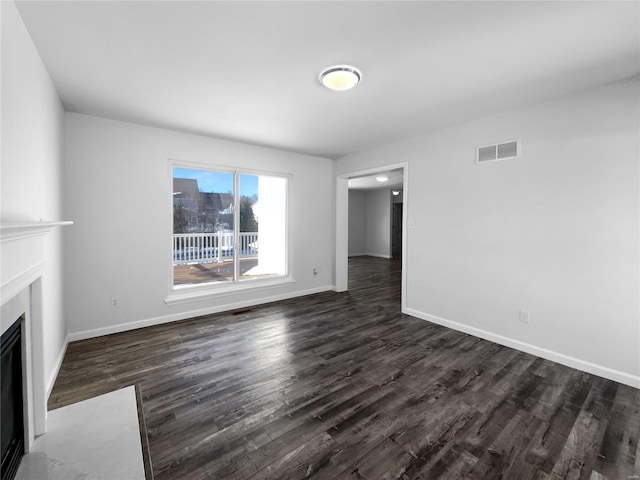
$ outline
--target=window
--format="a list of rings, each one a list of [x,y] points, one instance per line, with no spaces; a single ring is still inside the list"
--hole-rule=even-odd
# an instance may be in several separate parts
[[[237,283],[287,276],[287,201],[288,179],[281,176],[257,174],[218,170],[197,169],[173,164],[173,238],[172,242],[173,284],[174,290],[196,285],[232,285]]]

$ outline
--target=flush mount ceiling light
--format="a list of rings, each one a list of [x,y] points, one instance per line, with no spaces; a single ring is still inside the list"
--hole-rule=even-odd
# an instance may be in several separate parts
[[[400,191],[398,190],[392,190],[392,194],[395,196],[398,196],[400,193]]]
[[[347,65],[338,65],[327,68],[320,74],[319,79],[324,86],[332,90],[341,91],[349,90],[357,85],[361,78],[361,72],[355,67]]]
[[[376,176],[375,179],[379,182],[385,182],[389,180],[389,178],[388,176],[380,175],[381,176]]]

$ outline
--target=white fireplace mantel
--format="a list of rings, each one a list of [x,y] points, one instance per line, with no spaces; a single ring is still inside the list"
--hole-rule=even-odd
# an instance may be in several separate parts
[[[46,312],[43,307],[42,278],[45,271],[47,256],[45,235],[56,227],[74,224],[70,221],[26,221],[6,222],[0,224],[0,329],[3,333],[22,313],[26,316],[23,322],[23,381],[26,386],[25,429],[25,443],[28,451],[36,435],[46,433],[47,392],[48,388],[44,365],[44,327]]]
[[[42,237],[56,227],[74,224],[70,221],[18,221],[14,222],[0,222],[0,305],[4,303],[30,284],[43,271],[45,260],[44,243]]]
[[[20,222],[4,222],[0,223],[0,238],[2,242],[11,241],[36,235],[41,235],[46,233],[58,226],[64,226],[73,224],[73,221],[22,221]]]

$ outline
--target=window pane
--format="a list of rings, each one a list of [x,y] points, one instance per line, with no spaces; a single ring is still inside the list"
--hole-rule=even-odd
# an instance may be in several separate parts
[[[234,218],[234,173],[199,170],[173,167],[173,255],[174,285],[185,285],[234,280],[233,244]]]
[[[239,189],[240,197],[239,202],[240,240],[239,244],[240,256],[240,280],[286,275],[286,179],[261,175],[252,175],[240,174],[239,179]]]

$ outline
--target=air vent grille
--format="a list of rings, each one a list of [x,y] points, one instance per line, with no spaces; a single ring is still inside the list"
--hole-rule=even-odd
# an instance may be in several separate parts
[[[521,147],[520,140],[514,140],[506,142],[479,147],[477,148],[476,159],[476,163],[481,163],[494,161],[511,159],[519,157],[521,153]]]

